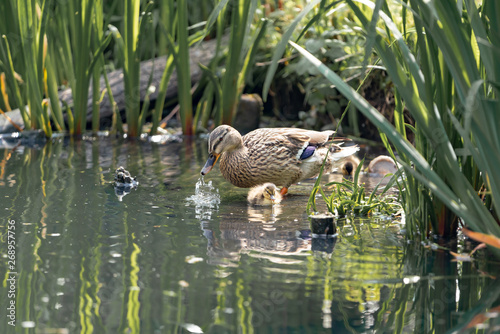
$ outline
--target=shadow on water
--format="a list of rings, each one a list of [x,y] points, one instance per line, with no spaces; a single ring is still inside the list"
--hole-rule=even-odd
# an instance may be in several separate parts
[[[401,224],[386,218],[337,220],[338,236],[330,239],[311,239],[305,208],[312,181],[290,188],[291,195],[274,208],[250,208],[246,202],[246,190],[233,187],[221,177],[217,168],[206,176],[201,191],[195,188],[200,181],[199,172],[206,159],[206,141],[162,144],[95,138],[74,142],[60,137],[38,148],[20,147],[0,149],[0,202],[2,241],[0,275],[4,278],[0,296],[1,309],[15,319],[16,329],[9,324],[10,318],[1,317],[0,333],[341,333],[406,332],[427,333],[499,331],[498,306],[500,302],[499,265],[485,253],[479,253],[474,262],[454,262],[448,252],[405,240]],[[113,171],[123,165],[140,183],[119,201],[112,186]],[[463,251],[468,244],[462,240],[454,249]],[[15,240],[15,252],[7,246],[13,236]],[[6,308],[15,303],[14,313]]]

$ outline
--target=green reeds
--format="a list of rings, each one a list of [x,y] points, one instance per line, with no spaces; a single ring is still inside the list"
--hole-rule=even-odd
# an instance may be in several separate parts
[[[47,105],[43,100],[44,76],[44,65],[47,48],[46,25],[48,14],[46,7],[46,1],[40,2],[23,0],[18,2],[10,1],[10,7],[11,13],[6,13],[14,16],[15,25],[18,29],[11,32],[10,36],[2,35],[1,56],[3,60],[3,69],[7,74],[7,81],[10,88],[14,93],[16,103],[20,110],[26,128],[35,129],[42,129],[49,138],[52,133],[50,119],[48,115]],[[15,61],[19,68],[22,78],[16,78],[17,73],[15,68],[9,39],[16,42],[16,52],[23,62]],[[22,79],[23,84],[19,83]]]
[[[410,1],[410,9],[415,22],[416,42],[403,35],[392,19],[385,1],[372,2],[365,0],[347,1],[364,29],[381,25],[385,29],[374,34],[370,42],[381,59],[395,86],[397,103],[396,128],[337,75],[297,44],[289,42],[307,59],[345,96],[369,119],[379,128],[396,148],[399,155],[398,161],[404,166],[406,173],[404,188],[408,231],[427,233],[429,216],[436,213],[437,222],[433,232],[445,237],[452,236],[456,228],[455,214],[473,229],[485,234],[500,235],[500,227],[495,219],[499,213],[500,175],[493,170],[500,164],[500,136],[497,126],[500,122],[498,94],[499,71],[493,60],[496,51],[494,44],[500,37],[496,18],[500,7],[493,1],[486,1],[479,9],[474,1],[464,1],[465,8],[457,8],[456,1],[449,0],[430,3],[418,0]],[[402,117],[403,107],[409,110],[416,122],[415,128],[405,124]],[[407,128],[416,133],[415,146],[411,145],[406,138]],[[365,15],[370,10],[375,12],[372,16],[374,23]]]
[[[180,109],[180,115],[183,133],[185,135],[189,136],[193,134],[193,115],[191,91],[191,75],[190,71],[188,23],[187,0],[177,0],[177,53],[176,51],[177,59],[176,65],[178,77],[178,94]]]
[[[105,38],[102,26],[102,0],[68,1],[61,2],[55,7],[50,0],[32,1],[24,0],[20,2],[8,1],[2,4],[6,11],[2,12],[3,22],[9,23],[8,34],[3,36],[0,46],[0,58],[1,70],[5,72],[10,96],[14,98],[14,105],[20,109],[26,128],[43,129],[47,137],[51,136],[52,126],[61,131],[66,129],[58,95],[58,89],[62,81],[67,83],[73,92],[73,113],[68,108],[68,124],[71,120],[70,133],[80,134],[85,130],[87,119],[88,90],[91,76],[98,77],[104,64],[101,55],[108,44],[111,36]],[[94,105],[99,98],[99,88],[95,86],[97,91],[94,97]],[[50,105],[42,101],[50,98]],[[96,67],[98,59],[102,60]],[[96,116],[93,123],[97,123]]]
[[[221,40],[222,42],[224,16],[228,12],[226,6],[230,0],[223,0],[218,2],[210,14],[202,30],[188,36],[187,15],[187,4],[180,0],[176,13],[171,10],[172,6],[163,15],[171,21],[165,24],[169,52],[175,62],[177,73],[181,122],[184,134],[190,135],[196,133],[198,125],[205,126],[211,111],[215,110],[214,120],[216,124],[226,123],[230,124],[234,115],[239,99],[243,90],[245,81],[251,70],[251,63],[255,54],[256,46],[264,35],[266,20],[261,20],[256,25],[254,19],[258,4],[257,0],[249,1],[235,0],[231,2],[232,6],[231,17],[231,27],[226,58],[225,71],[219,76],[215,74],[215,68],[220,60]],[[209,67],[201,66],[204,72],[205,78],[202,83],[208,82],[198,103],[193,121],[193,115],[191,78],[188,47],[199,41],[210,33],[211,28],[216,23],[216,31],[217,45],[213,62]],[[164,92],[171,72],[171,58],[168,58],[168,63],[163,76],[160,93]],[[163,99],[159,99],[155,111],[157,115],[161,112],[160,107],[163,107]],[[175,26],[171,22],[176,22]]]
[[[437,216],[437,228],[434,232],[446,237],[455,234],[456,222],[452,212],[465,219],[466,223],[478,231],[499,235],[500,229],[489,209],[497,216],[499,205],[495,201],[500,193],[500,179],[491,166],[500,163],[500,136],[494,124],[499,124],[497,85],[499,78],[492,61],[494,50],[492,42],[500,37],[486,20],[480,22],[478,10],[474,1],[465,1],[466,7],[461,12],[454,1],[441,1],[434,7],[422,1],[410,1],[411,9],[415,21],[416,45],[412,50],[408,47],[411,43],[406,40],[395,25],[387,8],[379,13],[388,34],[396,42],[392,49],[387,48],[380,35],[375,37],[374,46],[397,88],[399,103],[408,109],[416,122],[417,148],[432,170],[455,198],[452,202],[437,193],[444,189],[436,189],[432,201],[433,210]],[[412,160],[403,152],[399,152],[405,166],[415,179],[412,183],[432,188],[432,184],[427,181],[427,171],[409,167]],[[370,23],[356,3],[372,6],[365,1],[348,1],[365,28]],[[492,1],[486,1],[481,14],[483,18],[494,17],[498,14]],[[479,192],[483,186],[486,191],[480,200]],[[425,216],[419,216],[420,223],[425,222]],[[403,118],[400,111],[398,117]]]
[[[140,134],[139,124],[140,102],[140,64],[138,54],[139,33],[140,21],[140,0],[128,0],[124,2],[123,42],[123,66],[125,93],[125,110],[128,129],[127,131],[129,136],[136,137]]]
[[[82,134],[91,118],[93,132],[99,129],[99,105],[103,95],[100,83],[106,60],[103,54],[114,35],[113,55],[123,67],[125,92],[125,112],[129,136],[135,137],[139,135],[148,112],[145,107],[148,101],[141,107],[140,67],[141,51],[147,49],[147,54],[155,54],[154,43],[149,43],[156,37],[145,30],[153,23],[151,12],[154,3],[137,0],[128,0],[121,4],[117,1],[107,5],[103,0],[67,0],[56,4],[51,0],[16,1],[10,0],[0,4],[2,18],[0,26],[4,35],[0,44],[0,71],[4,72],[10,106],[20,108],[26,128],[43,128],[49,137],[52,127],[63,132],[68,126],[70,133],[77,135]],[[199,91],[203,91],[207,82],[209,87],[205,90],[197,110],[196,119],[206,125],[215,100],[217,104],[216,122],[230,123],[244,86],[245,80],[252,68],[251,63],[258,43],[264,34],[265,20],[255,20],[259,1],[226,0],[216,1],[206,22],[188,22],[188,11],[194,7],[185,0],[169,0],[159,5],[163,29],[158,40],[162,49],[158,53],[168,53],[167,64],[158,92],[158,98],[152,117],[152,134],[156,131],[163,109],[168,82],[175,66],[177,73],[181,122],[184,134],[190,135],[196,131],[197,124],[193,123],[193,112],[189,48],[212,32],[212,27],[216,25],[217,50],[216,58],[206,73]],[[227,19],[226,14],[231,14],[231,25],[225,72],[220,76],[214,74],[221,60],[221,43]],[[63,86],[70,87],[73,99],[69,108],[63,108],[58,100],[58,91]],[[123,13],[123,26],[119,29],[107,24],[112,13],[104,13],[104,7],[114,13]],[[115,109],[113,129],[122,132],[119,111]],[[211,5],[204,4],[196,17],[206,17]],[[53,102],[45,110],[41,102],[47,97]],[[3,95],[0,104],[6,109]],[[89,85],[93,92],[89,98]],[[228,2],[233,7],[227,11]],[[63,110],[68,114],[63,118]],[[140,47],[142,42],[147,48]]]
[[[50,50],[57,59],[57,63],[62,65],[61,72],[72,91],[73,99],[73,110],[72,115],[68,115],[68,119],[74,119],[69,129],[71,134],[80,135],[85,131],[87,122],[88,96],[91,77],[99,74],[104,63],[99,61],[104,50],[111,40],[111,34],[104,38],[103,30],[99,28],[103,23],[95,20],[102,20],[102,2],[94,0],[71,0],[60,4],[53,10],[54,19],[51,25],[50,35],[52,39],[48,42],[51,44]],[[95,94],[93,104],[95,105],[100,94]],[[67,108],[68,113],[72,112]]]
[[[320,192],[329,212],[335,215],[342,216],[351,215],[365,217],[372,214],[394,215],[401,211],[401,205],[395,196],[390,196],[386,194],[394,184],[396,180],[401,174],[400,172],[394,175],[387,175],[386,177],[392,177],[381,192],[378,195],[378,190],[384,178],[382,178],[370,194],[366,194],[366,190],[363,184],[359,184],[359,175],[364,162],[364,158],[358,166],[355,172],[352,181],[344,178],[343,182],[335,182],[327,183],[324,187],[334,187],[328,196],[319,184],[316,188],[314,193]],[[317,211],[315,202],[316,196],[310,196],[307,207],[308,214],[312,208],[315,213]]]
[[[98,60],[100,55],[110,40],[111,34],[103,41],[93,56],[86,52],[82,52],[78,50],[93,50],[92,46],[91,37],[93,20],[92,15],[94,0],[69,1],[67,6],[62,7],[66,9],[68,16],[67,27],[70,27],[71,36],[65,34],[64,36],[71,39],[66,41],[67,45],[71,43],[71,49],[66,55],[67,59],[72,59],[74,75],[74,79],[71,86],[74,100],[74,127],[72,132],[75,134],[80,134],[85,130],[90,79],[92,75],[92,68]]]
[[[248,1],[241,0],[237,1],[233,1],[233,6],[231,16],[231,27],[229,52],[227,58],[226,69],[222,83],[222,116],[221,123],[230,125],[237,105],[239,94],[238,79],[242,67],[242,63],[245,55],[245,41],[248,37],[246,33],[249,28],[247,22],[252,20],[253,17],[248,16],[251,14],[253,16],[256,5],[256,1]]]

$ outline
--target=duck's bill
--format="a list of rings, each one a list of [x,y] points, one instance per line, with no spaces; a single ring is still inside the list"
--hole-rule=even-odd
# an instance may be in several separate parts
[[[210,172],[217,161],[220,155],[218,154],[210,154],[210,155],[206,163],[201,171],[201,175],[205,175],[209,173]]]

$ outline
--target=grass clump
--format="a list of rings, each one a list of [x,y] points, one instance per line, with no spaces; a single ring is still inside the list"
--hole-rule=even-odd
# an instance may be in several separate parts
[[[331,182],[324,185],[330,190],[326,191],[317,183],[314,187],[308,202],[307,210],[310,214],[311,210],[316,212],[316,194],[319,192],[326,205],[329,212],[335,215],[342,217],[352,215],[359,217],[363,217],[375,215],[383,215],[392,216],[402,213],[402,208],[399,196],[387,194],[402,172],[398,171],[395,175],[389,174],[382,178],[373,190],[368,194],[364,184],[359,184],[359,176],[364,160],[364,158],[357,168],[353,176],[352,180],[345,179],[341,182]],[[381,184],[387,177],[391,177],[389,181],[381,192],[379,190]]]

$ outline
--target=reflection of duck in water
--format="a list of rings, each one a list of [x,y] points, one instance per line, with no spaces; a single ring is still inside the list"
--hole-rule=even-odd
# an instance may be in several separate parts
[[[330,145],[334,140],[335,131],[326,131],[320,132],[294,128],[265,128],[255,130],[242,137],[238,131],[228,125],[220,125],[210,135],[208,145],[209,157],[200,174],[207,175],[220,157],[220,169],[223,176],[235,186],[245,188],[253,187],[270,181],[281,188],[281,195],[285,195],[291,185],[305,179],[317,176],[321,169],[326,153],[329,152],[324,172],[330,172],[340,160],[358,151],[358,146],[342,147],[336,144]]]
[[[252,188],[251,188],[248,194],[247,198],[248,202],[252,205],[262,206],[266,206],[281,203],[282,197],[277,187],[272,183],[266,183]]]
[[[395,163],[393,159],[389,156],[384,155],[380,155],[371,161],[368,167],[368,172],[381,175],[385,175],[390,173],[393,174],[397,172],[398,168]]]

